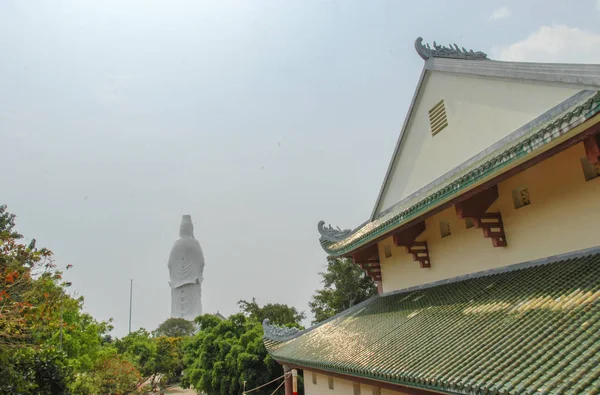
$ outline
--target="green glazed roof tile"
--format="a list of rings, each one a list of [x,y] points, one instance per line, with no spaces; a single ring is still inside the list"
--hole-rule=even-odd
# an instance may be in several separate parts
[[[313,328],[285,337],[271,336],[267,325],[265,329],[265,344],[270,354],[280,362],[443,392],[470,394],[597,394],[600,380],[600,248],[518,265],[377,296]]]

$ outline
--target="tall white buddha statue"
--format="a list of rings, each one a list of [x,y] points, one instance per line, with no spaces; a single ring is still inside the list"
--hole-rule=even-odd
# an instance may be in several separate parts
[[[175,242],[173,246],[169,257],[168,264],[170,275],[171,299],[171,318],[183,318],[187,320],[192,320],[202,314],[201,295],[201,287],[203,279],[204,259],[202,251],[199,242],[194,238],[193,231],[193,226],[190,215],[183,215],[180,227],[180,236]]]

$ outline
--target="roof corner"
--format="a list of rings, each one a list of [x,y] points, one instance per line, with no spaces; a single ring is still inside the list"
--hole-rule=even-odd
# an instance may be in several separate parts
[[[297,336],[301,331],[297,328],[291,328],[283,326],[278,326],[270,324],[270,321],[267,317],[262,323],[264,333],[264,337],[269,340],[281,342],[289,340]]]
[[[479,51],[468,50],[463,47],[460,47],[456,44],[451,44],[447,47],[437,44],[434,40],[433,44],[433,48],[428,44],[423,45],[423,37],[418,37],[415,41],[415,48],[420,57],[426,61],[431,58],[437,57],[472,60],[489,60],[486,53]]]

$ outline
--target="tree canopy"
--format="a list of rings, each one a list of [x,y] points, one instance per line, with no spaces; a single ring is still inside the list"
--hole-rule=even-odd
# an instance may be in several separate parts
[[[298,326],[304,317],[304,313],[299,313],[295,308],[280,304],[270,304],[260,307],[253,298],[251,302],[239,301],[241,313],[235,314],[224,320],[208,313],[195,319],[200,329],[184,347],[184,360],[185,370],[182,381],[187,386],[193,385],[196,390],[209,394],[240,394],[243,390],[243,383],[246,382],[246,389],[254,388],[282,376],[282,367],[270,357],[263,343],[263,330],[261,322],[265,317],[278,325]],[[271,395],[281,382],[277,382],[254,392],[258,395]]]
[[[181,318],[169,318],[159,325],[159,327],[155,331],[155,336],[180,337],[184,337],[193,335],[196,330],[194,323],[185,319]]]
[[[259,306],[254,297],[251,302],[240,300],[238,304],[242,312],[248,317],[262,323],[264,319],[268,318],[272,324],[279,325],[288,325],[299,326],[302,320],[306,317],[304,312],[298,312],[296,308],[282,304],[274,304],[268,303],[263,306]]]
[[[308,304],[315,317],[313,324],[323,321],[373,296],[378,292],[375,284],[371,278],[367,276],[361,268],[348,259],[342,258],[336,258],[328,261],[327,271],[323,273],[319,273],[322,277],[323,289],[317,290]]]
[[[37,248],[34,240],[26,244],[21,243],[22,237],[15,229],[15,216],[7,212],[3,204],[0,208],[0,393],[13,393],[61,394],[65,393],[80,394],[105,393],[122,394],[135,389],[139,374],[137,368],[122,358],[110,344],[103,341],[112,328],[109,322],[98,322],[91,316],[83,312],[83,299],[70,296],[67,291],[70,284],[64,280],[52,258],[52,252],[44,248]],[[64,270],[71,269],[69,264]]]

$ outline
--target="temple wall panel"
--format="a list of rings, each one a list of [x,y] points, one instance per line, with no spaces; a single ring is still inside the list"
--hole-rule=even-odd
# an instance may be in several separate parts
[[[312,378],[313,372],[306,370],[303,371],[304,385],[304,391],[305,395],[377,395],[378,393],[377,389],[374,390],[372,386],[360,384],[360,390],[359,394],[355,394],[354,382],[349,380],[333,377],[333,389],[329,389],[329,376],[322,374],[316,374],[317,378],[317,384],[313,383]],[[405,395],[408,393],[381,388],[379,395]]]

